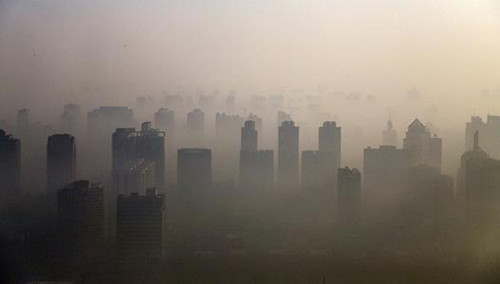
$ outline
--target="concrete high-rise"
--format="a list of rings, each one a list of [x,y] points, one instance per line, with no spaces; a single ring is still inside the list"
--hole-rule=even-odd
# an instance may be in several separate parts
[[[61,131],[69,134],[76,135],[78,134],[80,130],[81,118],[81,109],[80,105],[76,104],[66,104],[65,106],[64,104],[64,109],[62,114],[60,118]]]
[[[258,150],[258,133],[255,127],[255,121],[247,120],[241,130],[240,170],[240,184],[244,189],[259,190],[264,190],[272,188],[274,181],[274,152],[271,150]]]
[[[284,121],[279,128],[278,139],[278,182],[280,187],[287,190],[294,189],[298,186],[299,180],[299,127],[297,127],[293,121]]]
[[[128,171],[128,165],[138,159],[142,159],[148,162],[154,162],[154,168],[155,184],[159,191],[165,190],[165,156],[164,143],[165,133],[156,129],[151,128],[151,122],[144,122],[141,126],[141,130],[137,131],[132,128],[117,128],[112,138],[112,172],[114,177],[119,175],[122,170]],[[114,190],[121,193],[123,191],[117,188],[115,181]]]
[[[340,223],[349,224],[355,224],[359,222],[361,217],[361,173],[356,168],[350,169],[346,167],[338,169],[338,195],[337,199],[338,207],[338,215]]]
[[[323,169],[324,174],[321,176],[320,185],[326,187],[333,189],[336,185],[336,176],[341,164],[341,127],[337,126],[335,121],[327,121],[319,128],[318,147],[319,153],[322,157]]]
[[[48,137],[47,150],[47,195],[55,195],[58,190],[75,181],[76,179],[76,145],[74,136],[67,134],[56,134]]]
[[[148,259],[158,259],[162,257],[164,253],[164,235],[165,217],[164,210],[165,208],[163,195],[158,195],[153,187],[146,191],[145,195],[140,195],[134,192],[128,196],[122,195],[118,196],[117,205],[117,246],[119,254],[127,260],[134,261]]]
[[[15,201],[20,194],[21,170],[21,147],[20,140],[14,138],[3,130],[0,129],[0,204],[3,204]]]
[[[466,135],[465,137],[466,151],[474,150],[473,149],[474,132],[478,131],[481,138],[480,144],[479,146],[493,158],[500,159],[500,116],[488,115],[485,123],[480,117],[476,116],[471,117],[471,121],[466,124]]]
[[[205,125],[204,116],[205,116],[204,112],[199,109],[195,109],[187,114],[187,123],[186,127],[187,133],[187,142],[189,146],[199,146],[204,143],[205,135]]]
[[[62,189],[58,190],[57,214],[59,231],[63,242],[67,242],[71,246],[76,245],[80,248],[83,244],[83,249],[87,248],[91,248],[103,240],[105,224],[104,209],[104,187],[100,184],[90,184],[89,181],[80,180],[67,185]]]
[[[404,141],[403,149],[407,151],[410,158],[410,162],[412,166],[427,165],[436,168],[441,169],[442,157],[442,139],[435,136],[431,136],[431,134],[426,128],[424,124],[417,119],[415,119],[408,127]]]
[[[212,184],[212,154],[210,149],[185,148],[178,150],[178,165],[177,169],[178,179],[177,177],[179,191],[189,194],[210,189]]]
[[[215,117],[215,132],[214,159],[214,180],[222,181],[224,182],[237,180],[238,172],[238,153],[240,149],[240,130],[244,123],[244,118],[237,115],[230,115],[223,113],[217,113]]]

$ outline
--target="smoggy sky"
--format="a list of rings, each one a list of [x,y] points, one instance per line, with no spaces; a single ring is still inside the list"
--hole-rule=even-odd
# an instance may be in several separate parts
[[[63,103],[75,102],[91,108],[101,104],[123,105],[134,101],[134,97],[148,95],[159,96],[178,89],[203,87],[207,90],[219,89],[224,92],[235,88],[239,95],[281,93],[287,96],[293,88],[301,88],[314,95],[319,85],[328,86],[329,90],[354,91],[378,97],[379,110],[393,109],[396,115],[404,113],[409,116],[396,122],[401,130],[419,113],[402,111],[408,102],[403,99],[412,86],[422,91],[423,110],[435,105],[441,112],[439,128],[450,124],[461,136],[464,123],[473,112],[482,115],[500,112],[500,1],[476,0],[421,0],[417,1],[389,0],[365,1],[357,0],[342,1],[328,0],[304,1],[282,0],[196,0],[142,1],[120,0],[106,1],[96,0],[78,1],[56,0],[0,0],[0,110],[12,117],[20,107],[60,110]],[[344,121],[358,119],[355,109],[352,117],[342,117]],[[337,113],[340,105],[335,105],[330,112]],[[456,149],[462,150],[461,140]],[[385,122],[381,119],[379,123],[382,128]]]

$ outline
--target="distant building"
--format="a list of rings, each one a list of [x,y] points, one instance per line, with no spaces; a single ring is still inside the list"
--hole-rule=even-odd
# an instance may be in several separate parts
[[[154,161],[154,172],[156,187],[161,191],[165,190],[165,153],[164,144],[165,132],[151,128],[151,122],[144,122],[141,127],[141,131],[137,131],[133,128],[117,128],[112,138],[112,156],[113,160],[112,167],[113,178],[122,175],[121,171],[129,172],[131,163],[138,159],[142,159],[149,163]],[[117,188],[117,181],[114,181],[114,189],[118,192],[124,192]]]
[[[397,134],[396,130],[393,129],[393,124],[391,119],[390,118],[387,122],[387,129],[383,131],[382,136],[382,145],[398,146],[397,145]]]
[[[500,159],[500,116],[487,115],[487,121],[485,122],[478,116],[471,117],[471,121],[466,124],[466,150],[468,151],[473,149],[473,136],[476,131],[479,131],[479,135],[481,136],[481,141],[479,146],[493,158]]]
[[[255,125],[255,130],[256,128],[257,132],[262,133],[263,129],[263,118],[253,113],[250,113],[247,118],[247,120],[254,121]]]
[[[355,224],[360,221],[361,213],[361,174],[356,168],[350,169],[347,167],[338,169],[338,195],[337,199],[338,205],[338,215],[340,223],[349,224]]]
[[[56,134],[48,137],[47,150],[47,194],[55,196],[58,190],[62,188],[76,180],[76,145],[74,136],[67,134]]]
[[[485,225],[498,223],[498,205],[500,201],[500,160],[489,158],[479,157],[475,157],[470,159],[466,162],[465,179],[465,201],[467,217],[470,222],[477,224],[483,224]]]
[[[435,136],[431,136],[431,134],[421,122],[417,118],[408,126],[408,130],[404,139],[403,149],[407,151],[410,158],[410,164],[414,166],[425,165],[441,169],[442,157],[442,139]]]
[[[177,170],[178,178],[177,177],[179,190],[188,194],[210,189],[212,182],[212,157],[211,150],[209,149],[184,148],[178,150],[178,166]]]
[[[155,162],[153,161],[142,159],[136,159],[134,160],[129,160],[120,166],[121,167],[113,172],[113,193],[118,194],[129,194],[134,192],[144,194],[147,188],[155,187],[157,183],[155,175]]]
[[[281,126],[283,122],[287,121],[291,121],[292,120],[290,114],[289,114],[284,111],[278,111],[277,116],[278,127],[280,127]]]
[[[489,155],[480,148],[479,143],[479,130],[476,130],[473,136],[474,136],[473,149],[469,150],[462,154],[460,162],[460,167],[457,172],[457,197],[460,202],[465,201],[466,179],[466,170],[468,161],[474,158],[489,159]]]
[[[20,140],[14,138],[3,130],[0,129],[0,204],[3,204],[14,201],[20,195],[21,169],[21,147]]]
[[[156,193],[155,189],[148,189],[145,195],[141,195],[134,193],[128,196],[120,195],[117,201],[117,246],[119,254],[127,260],[160,259],[164,253],[164,245],[163,241],[164,235],[165,218],[164,213],[164,197]]]
[[[110,152],[112,143],[111,138],[113,133],[117,128],[134,127],[135,124],[133,111],[126,107],[100,107],[87,113],[88,140],[85,144],[85,154],[81,158],[85,161],[81,164],[92,165],[84,170],[88,170],[85,175],[101,180],[109,178],[109,175],[111,167]]]
[[[162,131],[168,132],[169,137],[171,133],[175,132],[175,112],[166,108],[161,108],[155,113],[154,118],[154,124],[156,128]]]
[[[323,157],[325,165],[324,166],[324,174],[321,182],[323,186],[334,189],[336,185],[336,178],[337,172],[340,167],[341,163],[341,127],[337,126],[336,122],[332,121],[325,121],[319,129],[319,133],[318,146],[319,154]]]
[[[367,204],[378,209],[398,201],[402,199],[404,191],[406,187],[406,177],[408,169],[410,166],[410,158],[407,151],[399,149],[394,146],[381,146],[378,148],[371,148],[369,147],[364,150],[363,173],[363,195]]]
[[[103,240],[104,234],[104,187],[100,184],[90,184],[89,181],[80,180],[68,185],[58,191],[57,213],[59,230],[63,242],[67,242],[71,246],[75,246],[85,251],[85,248],[92,248]]]
[[[21,135],[25,135],[28,133],[30,126],[30,110],[25,108],[24,109],[20,109],[17,113],[17,132]]]
[[[297,127],[293,121],[284,121],[279,128],[278,147],[278,183],[282,189],[293,189],[298,186],[299,178],[299,127]]]
[[[333,174],[334,169],[331,165],[331,160],[328,155],[325,155],[318,151],[307,150],[302,152],[301,165],[301,180],[302,188],[307,191],[317,192],[324,191],[328,191],[333,192],[333,186],[331,183],[333,179],[334,173]]]
[[[64,109],[62,114],[60,118],[61,130],[62,132],[67,133],[74,135],[75,135],[80,131],[81,117],[81,109],[80,105],[76,104],[66,104],[65,106],[64,104]]]
[[[195,109],[187,114],[187,129],[188,141],[190,145],[199,145],[203,144],[204,140],[204,112],[199,109]]]
[[[238,173],[238,152],[240,149],[240,130],[244,123],[244,118],[237,115],[228,115],[224,113],[217,113],[215,119],[215,130],[214,161],[214,179],[221,181],[233,181],[237,179]]]
[[[272,188],[274,181],[274,154],[272,150],[258,150],[258,133],[255,127],[255,122],[253,121],[247,120],[244,127],[241,128],[241,139],[240,162],[240,183],[242,187],[246,189],[259,190]]]

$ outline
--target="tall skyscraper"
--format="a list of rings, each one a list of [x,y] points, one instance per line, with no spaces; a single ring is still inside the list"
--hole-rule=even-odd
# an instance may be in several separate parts
[[[417,119],[416,119],[408,126],[408,130],[404,139],[404,144],[403,148],[407,151],[410,158],[410,163],[415,166],[422,165],[426,165],[440,169],[441,169],[442,153],[442,144],[441,139],[435,136],[431,136],[431,134],[426,128],[424,124]]]
[[[299,178],[299,127],[297,127],[293,121],[284,121],[279,128],[278,147],[278,178],[279,186],[284,189],[294,189],[298,186]]]
[[[133,111],[126,107],[100,107],[87,113],[87,120],[88,134],[87,132],[88,141],[83,145],[85,154],[79,157],[84,160],[82,164],[87,165],[93,165],[83,168],[85,176],[93,177],[91,179],[108,180],[112,162],[108,157],[111,157],[110,152],[112,142],[111,139],[113,133],[117,128],[134,127],[135,124]]]
[[[55,195],[58,190],[75,181],[76,179],[76,145],[74,136],[67,134],[56,134],[48,137],[47,150],[47,195]]]
[[[211,188],[212,180],[212,157],[211,150],[209,149],[184,148],[178,150],[178,167],[177,171],[178,177],[178,186],[180,191],[190,194],[199,191],[207,190]]]
[[[91,249],[103,240],[104,234],[104,187],[100,184],[90,184],[89,181],[80,180],[66,186],[58,191],[57,213],[59,230],[61,235],[61,240],[71,246],[75,246],[85,252],[86,249]]]
[[[473,137],[475,132],[478,131],[481,138],[480,144],[479,146],[493,158],[500,159],[500,116],[488,115],[485,123],[480,117],[476,116],[471,117],[471,121],[466,124],[466,151],[473,150]]]
[[[223,181],[233,181],[237,180],[238,172],[238,153],[240,149],[240,130],[244,123],[244,119],[238,115],[228,115],[224,113],[217,113],[215,119],[215,132],[214,159],[214,180]]]
[[[272,150],[258,150],[258,133],[255,128],[255,121],[247,120],[241,130],[240,170],[240,184],[244,189],[257,190],[264,190],[272,188],[274,181],[274,154]]]
[[[21,147],[20,140],[14,138],[3,130],[0,129],[0,200],[0,204],[4,204],[15,201],[16,197],[20,195],[21,167]]]
[[[163,244],[165,219],[164,212],[164,199],[163,195],[158,195],[153,187],[146,191],[145,195],[141,195],[134,193],[128,196],[122,195],[118,196],[117,205],[117,243],[118,251],[122,257],[129,260],[160,259],[164,253],[164,249]]]
[[[319,128],[319,132],[318,147],[319,153],[322,157],[323,170],[321,170],[325,173],[321,176],[320,185],[329,188],[334,189],[336,185],[336,176],[341,164],[341,127],[337,126],[335,121],[327,121]]]
[[[338,204],[339,222],[346,224],[354,224],[360,222],[361,212],[361,174],[356,168],[350,169],[347,167],[338,169],[338,196],[337,200]]]
[[[364,150],[363,173],[363,195],[366,202],[372,209],[380,209],[384,207],[393,204],[401,199],[406,186],[406,177],[408,169],[410,165],[410,159],[407,151],[391,146],[381,146],[378,148],[371,148],[369,147]]]
[[[118,128],[112,138],[112,155],[113,159],[112,168],[113,177],[119,176],[121,171],[129,171],[131,165],[138,162],[135,160],[142,159],[149,163],[154,161],[154,173],[156,186],[161,191],[165,190],[165,157],[164,142],[165,132],[151,128],[151,122],[144,122],[141,126],[141,130],[137,131],[132,128]],[[116,182],[114,182],[114,189],[118,192],[123,192],[116,187]]]
[[[166,108],[161,108],[155,113],[154,118],[154,124],[156,128],[163,131],[170,133],[175,131],[175,112]]]
[[[67,133],[74,135],[75,135],[79,132],[80,128],[81,118],[81,109],[80,105],[76,104],[66,104],[65,106],[64,104],[64,109],[62,114],[60,118],[61,130],[62,132]]]
[[[382,136],[382,145],[398,146],[397,145],[397,134],[396,130],[393,129],[393,124],[391,119],[390,118],[387,122],[387,129],[383,131]]]
[[[466,170],[467,162],[472,159],[475,158],[490,159],[489,155],[484,151],[483,151],[479,145],[479,130],[476,130],[473,136],[473,149],[469,150],[462,154],[460,162],[460,167],[457,172],[457,181],[456,185],[457,189],[457,197],[460,202],[465,201],[466,177]]]
[[[204,140],[204,131],[205,126],[204,117],[204,112],[199,109],[195,109],[187,114],[187,141],[188,145],[193,146],[199,146],[203,144]]]
[[[277,116],[278,127],[280,127],[281,126],[283,122],[287,121],[291,121],[291,115],[284,111],[278,111]]]

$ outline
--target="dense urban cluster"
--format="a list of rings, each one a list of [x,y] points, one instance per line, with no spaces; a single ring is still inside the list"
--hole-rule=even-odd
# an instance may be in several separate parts
[[[214,107],[214,96],[200,96],[196,104],[191,97],[176,95],[166,96],[161,106],[148,97],[138,98],[136,108],[102,106],[87,112],[86,120],[80,105],[66,104],[57,126],[31,122],[29,109],[18,110],[16,123],[4,123],[0,132],[1,248],[7,260],[6,279],[11,282],[48,281],[101,282],[162,282],[289,283],[293,282],[322,283],[356,279],[358,271],[381,282],[411,280],[420,283],[441,278],[444,283],[459,282],[480,275],[498,280],[494,272],[477,271],[467,263],[478,254],[487,256],[489,242],[498,242],[500,187],[500,128],[500,117],[489,115],[486,122],[475,116],[466,124],[465,147],[456,178],[442,173],[442,140],[419,119],[409,122],[401,147],[390,117],[379,147],[364,148],[362,169],[351,168],[342,163],[342,127],[335,121],[325,120],[313,109],[318,149],[308,150],[301,148],[299,138],[300,124],[294,121],[293,109],[285,111],[284,97],[252,97],[252,112],[235,114],[235,94],[229,94],[222,112]],[[493,252],[482,261],[493,268],[500,264]],[[262,117],[275,117],[266,121]]]

